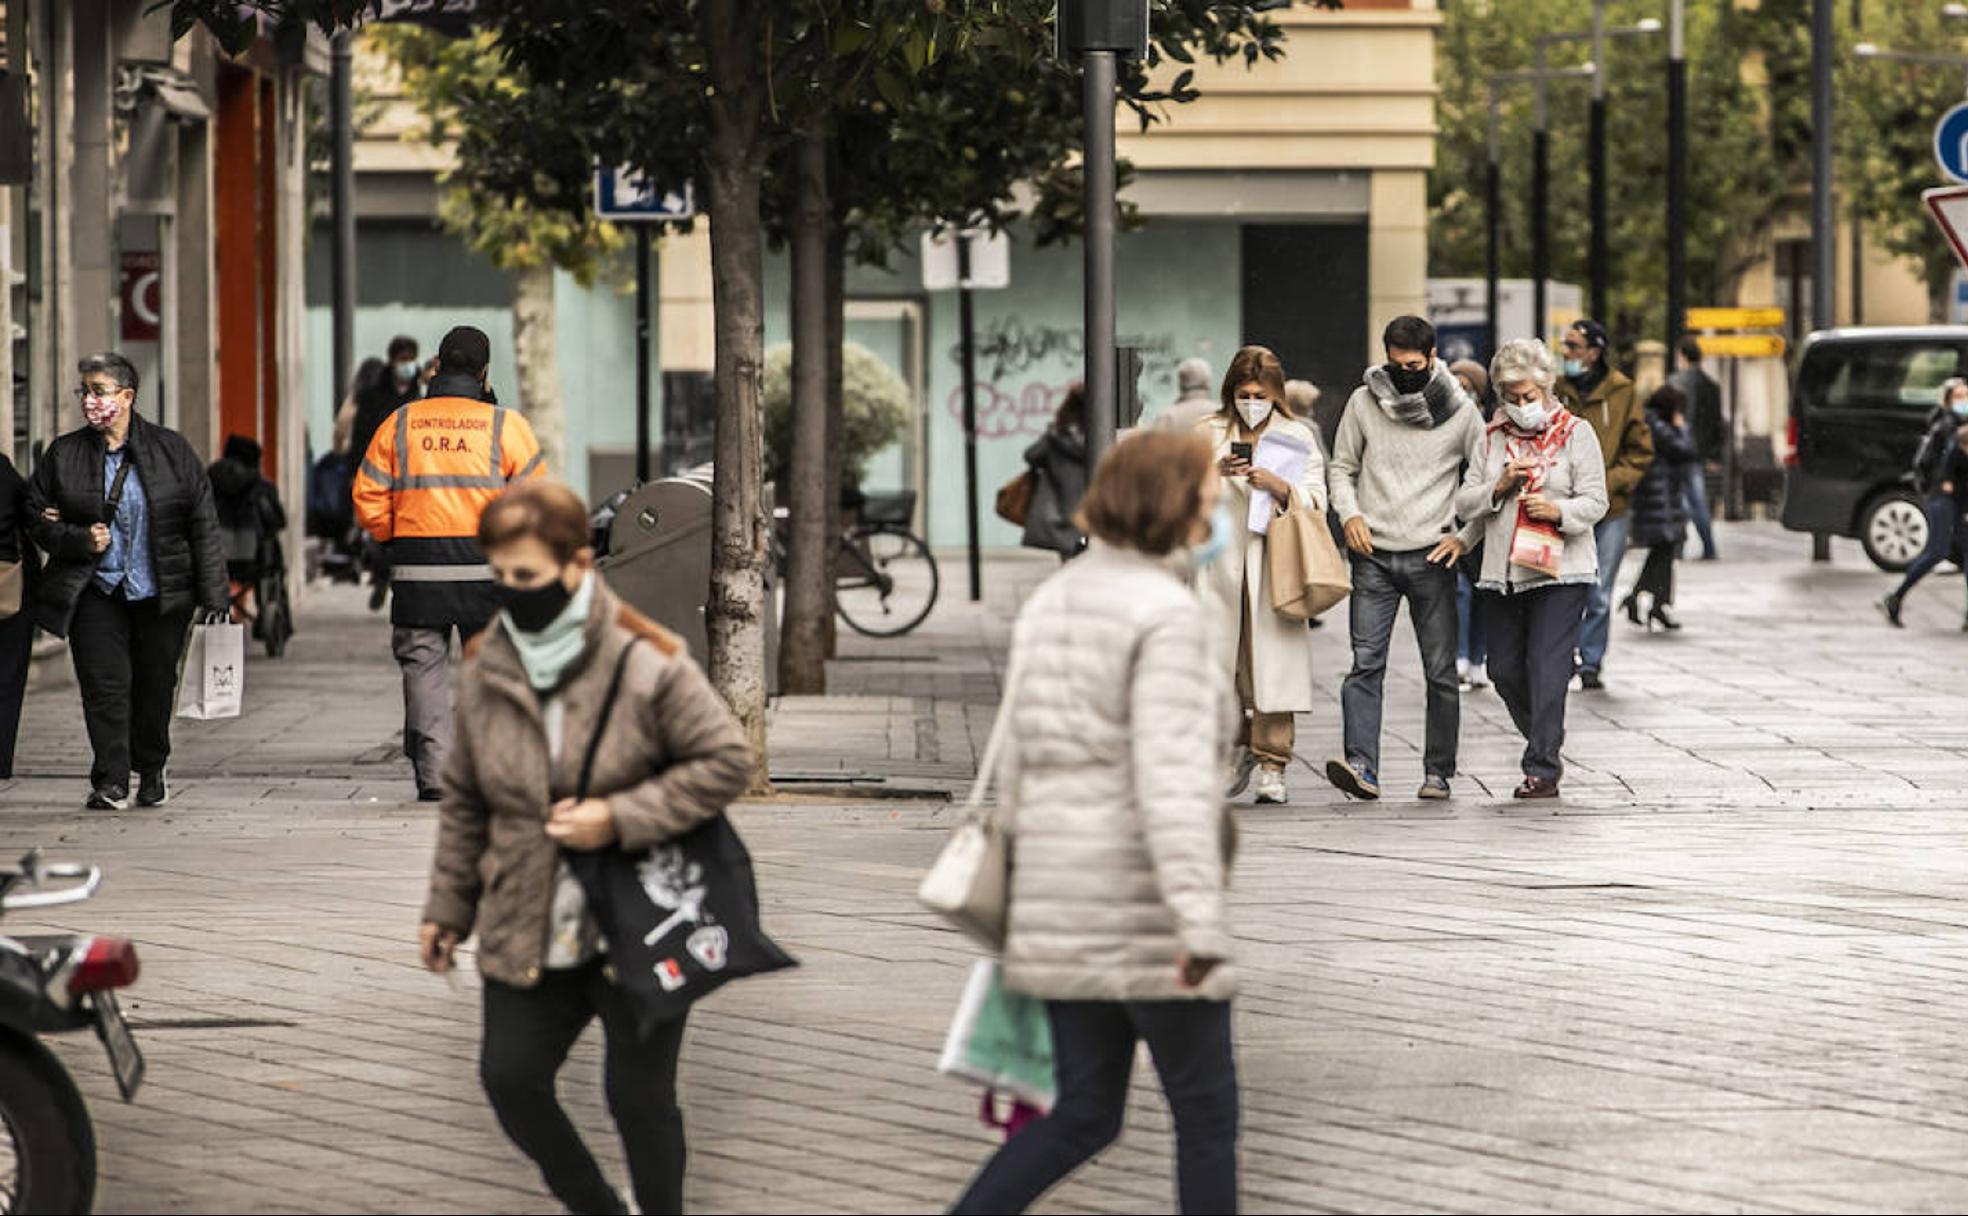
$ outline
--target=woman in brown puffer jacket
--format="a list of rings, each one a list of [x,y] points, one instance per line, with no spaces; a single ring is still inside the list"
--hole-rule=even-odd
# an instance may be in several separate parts
[[[585,508],[568,487],[534,480],[511,489],[485,510],[478,537],[506,605],[494,623],[468,647],[455,699],[456,740],[444,774],[441,824],[421,936],[422,959],[432,971],[449,971],[457,944],[476,929],[484,992],[480,1076],[504,1131],[540,1168],[547,1187],[572,1213],[617,1213],[627,1211],[556,1099],[555,1076],[569,1049],[596,1015],[606,1031],[605,1082],[609,1106],[624,1143],[637,1204],[644,1213],[681,1213],[685,1138],[675,1090],[682,1017],[640,1037],[630,999],[613,981],[603,941],[561,850],[646,850],[719,814],[746,786],[750,755],[738,722],[675,637],[621,603],[594,572]],[[577,802],[574,789],[612,677],[626,650],[620,697],[596,745],[591,797]]]

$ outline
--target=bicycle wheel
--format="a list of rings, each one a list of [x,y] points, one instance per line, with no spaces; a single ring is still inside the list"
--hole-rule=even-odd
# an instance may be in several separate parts
[[[843,541],[838,557],[835,599],[837,613],[851,629],[866,636],[891,637],[910,632],[926,618],[934,606],[939,588],[938,568],[925,543],[908,532],[883,530],[858,530]]]

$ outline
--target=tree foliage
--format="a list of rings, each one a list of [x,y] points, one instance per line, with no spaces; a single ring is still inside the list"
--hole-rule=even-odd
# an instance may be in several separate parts
[[[1861,59],[1850,48],[1859,41],[1870,41],[1888,50],[1968,55],[1968,21],[1945,18],[1940,5],[1872,2],[1865,4],[1859,26],[1845,30],[1836,94],[1841,187],[1864,222],[1867,238],[1885,250],[1913,262],[1928,289],[1931,319],[1944,319],[1947,293],[1957,265],[1949,245],[1933,223],[1919,197],[1924,190],[1947,183],[1933,156],[1932,130],[1941,113],[1963,100],[1963,73],[1959,67]]]
[[[1688,4],[1686,48],[1689,74],[1688,301],[1694,306],[1731,299],[1742,275],[1764,254],[1771,225],[1800,206],[1809,179],[1808,0],[1765,0],[1756,10],[1729,4]],[[1437,166],[1431,180],[1430,272],[1441,277],[1484,273],[1486,234],[1483,193],[1488,155],[1488,75],[1533,66],[1536,34],[1583,28],[1590,16],[1568,0],[1494,0],[1447,6],[1437,75],[1442,88]],[[1665,35],[1608,39],[1609,236],[1612,316],[1603,319],[1623,343],[1666,333],[1666,112]],[[1587,281],[1589,218],[1586,136],[1590,81],[1565,81],[1549,85],[1552,141],[1549,244],[1553,278],[1583,284]],[[1533,95],[1530,85],[1509,85],[1502,99],[1502,271],[1505,277],[1529,276]],[[1607,23],[1626,26],[1661,14],[1658,0],[1611,0]],[[1583,63],[1588,51],[1573,43],[1551,48],[1551,67]]]

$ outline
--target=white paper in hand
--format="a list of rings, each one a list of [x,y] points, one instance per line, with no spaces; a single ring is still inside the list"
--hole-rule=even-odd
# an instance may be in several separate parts
[[[1289,485],[1297,487],[1303,477],[1311,454],[1310,443],[1293,434],[1273,431],[1262,435],[1253,453],[1253,466],[1274,472]],[[1266,535],[1275,513],[1275,500],[1268,491],[1253,491],[1248,523],[1249,529],[1253,534]]]

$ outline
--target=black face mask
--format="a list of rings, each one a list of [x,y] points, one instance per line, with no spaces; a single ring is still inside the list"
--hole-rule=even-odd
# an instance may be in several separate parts
[[[520,589],[500,585],[498,591],[502,604],[515,626],[526,633],[537,633],[546,629],[566,610],[574,595],[557,576],[538,588]]]
[[[1385,369],[1395,389],[1402,394],[1413,394],[1421,392],[1429,383],[1433,375],[1432,368],[1411,369],[1390,363]]]

